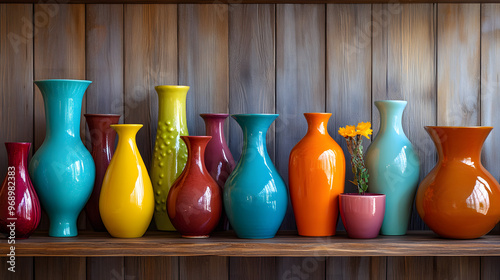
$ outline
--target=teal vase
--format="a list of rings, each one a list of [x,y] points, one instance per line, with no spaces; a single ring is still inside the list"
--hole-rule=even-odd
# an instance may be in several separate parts
[[[46,135],[43,143],[34,155],[29,165],[29,171],[33,184],[38,195],[42,206],[47,213],[50,221],[49,236],[60,237],[77,236],[77,218],[92,193],[95,176],[95,165],[91,155],[83,144],[80,137],[80,124],[82,100],[84,93],[91,81],[75,80],[44,80],[35,82],[41,92],[44,101],[46,126]]]
[[[284,218],[287,209],[288,197],[286,185],[273,164],[268,154],[266,146],[266,134],[269,127],[278,116],[277,114],[239,114],[231,116],[238,122],[243,131],[244,142],[241,157],[233,172],[229,176],[224,187],[224,206],[230,223],[239,238],[246,238],[261,239],[274,237]]]
[[[369,174],[369,184],[368,191],[372,193],[380,193],[386,195],[386,210],[380,234],[384,235],[405,235],[407,230],[415,194],[418,184],[420,165],[418,156],[411,143],[404,133],[402,126],[402,117],[407,101],[389,100],[387,101],[379,101],[374,102],[380,113],[380,128],[378,133],[369,147],[366,154],[366,164]]]

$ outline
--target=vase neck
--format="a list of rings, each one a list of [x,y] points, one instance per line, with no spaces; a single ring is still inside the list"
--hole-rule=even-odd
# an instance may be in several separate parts
[[[375,104],[380,113],[380,128],[379,133],[389,133],[404,134],[402,126],[402,115],[407,103],[406,101],[394,101],[376,101]]]
[[[205,150],[208,143],[212,137],[210,136],[181,136],[181,138],[186,144],[188,152],[188,159],[186,164],[187,172],[192,172],[194,169],[202,173],[208,173],[205,166]]]
[[[139,124],[118,124],[110,126],[117,132],[119,139],[116,151],[117,153],[120,150],[126,149],[137,150],[136,139],[135,140],[136,136],[137,133],[143,125]]]
[[[116,133],[110,125],[118,123],[120,116],[118,115],[107,115],[109,116],[99,115],[85,114],[85,116],[88,126],[91,139],[92,150],[102,149],[108,147],[114,147]]]
[[[329,113],[304,113],[304,115],[307,121],[308,125],[307,135],[322,135],[329,136],[327,128],[328,121],[330,117],[333,114]]]
[[[264,158],[268,157],[266,141],[266,137],[267,131],[271,124],[279,116],[276,114],[251,114],[247,115],[243,114],[241,115],[233,115],[233,116],[243,130],[243,134],[244,142],[242,152],[242,158],[248,156],[252,157],[257,153]]]
[[[189,87],[177,86],[155,86],[158,96],[159,109],[158,114],[158,120],[177,120],[172,123],[177,131],[187,130],[186,111],[186,100],[187,94]]]
[[[468,164],[480,163],[481,151],[484,143],[492,128],[490,127],[425,127],[435,144],[439,158],[439,162],[450,160],[458,160]]]
[[[215,141],[224,144],[222,145],[226,145],[226,143],[224,135],[224,125],[225,119],[229,116],[226,114],[216,115],[216,116],[209,114],[201,114],[202,118],[204,119],[206,131],[206,135],[208,136],[212,136],[212,140],[209,142],[211,142]]]
[[[5,144],[7,152],[8,160],[8,166],[10,167],[12,166],[17,168],[15,169],[26,169],[28,164],[28,160],[29,150],[31,146],[31,143],[6,142]]]

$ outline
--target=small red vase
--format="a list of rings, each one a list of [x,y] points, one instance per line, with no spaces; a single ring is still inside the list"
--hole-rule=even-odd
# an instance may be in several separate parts
[[[380,231],[383,222],[385,211],[386,194],[377,194],[367,193],[363,194],[351,193],[344,193],[339,195],[339,207],[342,221],[350,238],[367,239],[376,238]]]
[[[205,149],[212,136],[180,136],[186,144],[188,151],[188,159],[185,167],[179,178],[175,181],[170,190],[167,199],[167,211],[170,219],[176,230],[180,232],[183,237],[190,238],[206,238],[214,230],[218,223],[222,212],[222,200],[220,188],[205,167]]]
[[[35,230],[40,222],[41,214],[41,210],[39,201],[34,189],[27,170],[28,159],[28,155],[31,143],[17,143],[9,142],[5,144],[8,156],[8,163],[7,174],[0,190],[0,231],[5,234],[10,239],[21,239],[28,238]]]
[[[220,188],[222,193],[226,180],[234,169],[236,164],[226,142],[224,134],[224,123],[229,114],[200,114],[205,123],[206,131],[206,135],[212,137],[212,138],[207,145],[205,152],[205,164],[209,173],[216,182]],[[229,230],[229,222],[223,209],[220,221],[215,230]]]
[[[115,148],[115,142],[116,134],[115,130],[110,127],[111,124],[117,124],[121,115],[107,114],[85,114],[86,121],[88,125],[91,138],[92,149],[91,154],[95,162],[96,172],[94,187],[90,198],[85,207],[87,216],[91,225],[95,231],[106,231],[99,212],[99,201],[103,179],[114,152]]]

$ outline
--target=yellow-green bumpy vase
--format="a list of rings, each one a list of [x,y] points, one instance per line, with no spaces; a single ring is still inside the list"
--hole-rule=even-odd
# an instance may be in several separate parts
[[[143,236],[147,229],[152,219],[154,207],[154,200],[152,184],[145,165],[137,147],[135,137],[142,125],[138,124],[119,124],[110,126],[117,131],[119,139],[117,147],[105,174],[102,186],[99,202],[99,208],[101,217],[104,224],[109,233],[114,237],[125,238],[137,238]]]
[[[179,177],[183,170],[187,161],[187,149],[180,137],[189,135],[188,132],[186,118],[186,98],[189,86],[171,86],[164,85],[154,87],[158,95],[158,102],[159,106],[158,115],[158,124],[151,170],[151,177],[154,189],[155,201],[154,218],[158,230],[167,231],[176,231],[168,216],[166,208],[166,202],[169,191],[175,180]]]

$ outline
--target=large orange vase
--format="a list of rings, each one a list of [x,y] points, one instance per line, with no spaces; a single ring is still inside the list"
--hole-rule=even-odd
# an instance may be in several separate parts
[[[421,183],[417,191],[416,204],[418,212],[426,224],[439,235],[446,238],[465,239],[477,238],[489,232],[500,220],[500,186],[493,176],[482,166],[480,158],[482,146],[493,127],[450,127],[429,126],[425,127],[436,146],[439,158],[437,164]]]
[[[291,150],[289,162],[289,182],[290,194],[299,235],[308,236],[328,236],[335,235],[338,216],[338,195],[344,191],[345,167],[345,157],[341,148],[329,135],[327,129],[327,123],[331,113],[305,113],[304,115],[308,123],[308,130],[306,136]]]

